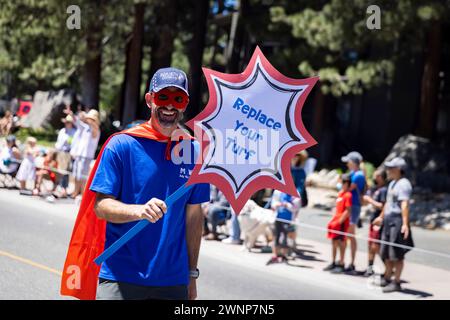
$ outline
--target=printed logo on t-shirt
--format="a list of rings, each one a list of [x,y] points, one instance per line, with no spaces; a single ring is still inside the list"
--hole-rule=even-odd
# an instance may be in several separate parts
[[[180,170],[179,177],[185,179],[189,179],[190,176],[192,172],[192,170],[187,169],[183,167],[181,167]]]

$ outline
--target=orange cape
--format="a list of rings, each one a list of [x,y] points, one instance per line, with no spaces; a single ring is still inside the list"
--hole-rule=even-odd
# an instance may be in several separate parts
[[[167,142],[166,155],[166,159],[170,160],[170,147],[172,139],[153,129],[148,122],[127,130],[111,135],[102,147],[88,178],[72,234],[62,274],[60,294],[63,295],[72,296],[84,300],[95,300],[100,267],[94,263],[94,259],[102,253],[104,248],[106,233],[106,221],[98,218],[95,213],[94,207],[96,200],[96,193],[90,190],[91,183],[98,167],[103,152],[105,147],[113,136],[122,133],[128,134],[134,136],[163,142]],[[178,137],[179,140],[184,139],[194,139],[184,131],[184,135]]]

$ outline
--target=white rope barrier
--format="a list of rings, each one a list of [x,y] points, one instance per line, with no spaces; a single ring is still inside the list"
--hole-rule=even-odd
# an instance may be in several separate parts
[[[50,171],[61,175],[70,175],[73,173],[70,171],[64,170],[52,167],[44,166],[35,166],[36,169],[41,169]],[[9,162],[19,164],[19,166],[22,162],[23,161],[13,159]],[[88,179],[88,176],[84,175],[82,177],[86,179]],[[0,171],[0,174],[8,174],[6,173],[1,173]]]
[[[351,233],[335,230],[329,229],[325,227],[322,227],[310,224],[293,221],[284,219],[277,218],[274,220],[302,227],[321,231],[334,233],[348,237],[352,237],[356,239],[378,243],[409,250],[442,257],[445,258],[450,259],[450,254],[434,251],[416,247],[413,247],[396,243],[386,241],[379,239],[370,238],[359,235],[355,235]],[[229,207],[219,206],[219,208],[224,209],[230,209]]]
[[[276,220],[282,222],[298,225],[299,227],[303,227],[322,231],[334,233],[345,236],[349,237],[353,237],[357,239],[374,242],[379,244],[383,244],[404,249],[414,250],[415,251],[438,256],[450,259],[450,254],[435,251],[399,244],[378,239],[370,238],[358,235],[354,235],[350,233],[339,231],[304,223],[290,221],[290,220],[281,219],[277,218]]]

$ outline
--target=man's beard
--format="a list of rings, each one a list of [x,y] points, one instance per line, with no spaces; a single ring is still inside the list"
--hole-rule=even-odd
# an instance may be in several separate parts
[[[182,119],[183,115],[183,113],[178,110],[174,108],[169,109],[163,106],[164,107],[157,107],[154,111],[152,116],[155,116],[160,125],[165,128],[170,128],[178,124],[178,122]]]

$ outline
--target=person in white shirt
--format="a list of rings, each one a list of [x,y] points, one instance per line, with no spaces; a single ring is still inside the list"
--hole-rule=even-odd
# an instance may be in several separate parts
[[[35,158],[40,154],[40,150],[37,146],[37,139],[33,137],[29,136],[26,140],[26,144],[23,159],[21,163],[17,173],[16,178],[20,183],[20,191],[26,191],[26,185],[27,181],[31,181],[35,182],[36,172]],[[39,195],[37,189],[34,189],[32,193],[34,195]]]
[[[97,110],[93,109],[86,113],[83,111],[79,113],[77,117],[75,117],[76,121],[77,130],[74,136],[70,153],[74,160],[72,174],[75,180],[75,189],[70,197],[75,198],[83,193],[84,187],[89,174],[91,161],[94,159],[100,136],[100,125],[99,114]]]
[[[62,173],[58,174],[58,185],[62,190],[61,194],[54,192],[54,196],[58,197],[58,198],[67,196],[67,189],[69,182],[69,175],[63,172],[70,170],[72,161],[70,153],[72,143],[76,130],[74,126],[74,119],[72,115],[68,114],[65,118],[61,119],[65,126],[59,131],[56,143],[55,144],[55,148],[57,152],[56,158],[58,164],[58,168]]]
[[[389,184],[385,203],[381,213],[373,222],[375,225],[382,226],[381,233],[381,239],[383,242],[380,247],[380,255],[385,264],[385,272],[380,281],[380,286],[384,287],[382,292],[387,293],[398,291],[402,291],[401,282],[401,276],[404,266],[404,260],[405,256],[414,246],[410,225],[409,211],[411,198],[413,189],[411,183],[405,176],[407,165],[406,161],[402,157],[397,157],[383,164],[386,168],[388,177],[391,181]],[[392,243],[404,246],[405,247],[393,246],[388,243]]]

